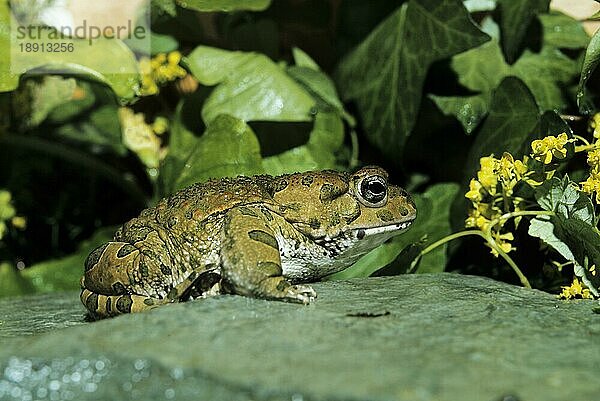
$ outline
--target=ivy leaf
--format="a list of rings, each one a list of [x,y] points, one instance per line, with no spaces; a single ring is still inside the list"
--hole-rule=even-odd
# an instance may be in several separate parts
[[[477,12],[484,12],[493,11],[496,7],[496,0],[463,0],[464,5],[470,13]]]
[[[93,110],[82,119],[76,119],[75,121],[57,126],[54,132],[58,136],[69,139],[76,142],[87,144],[90,148],[100,146],[109,148],[117,154],[123,156],[128,152],[122,142],[120,119],[116,118],[118,112],[116,105],[106,105]]]
[[[470,19],[469,14],[460,2],[452,0],[426,0],[417,2],[412,0],[403,5],[379,25],[374,30],[363,42],[341,61],[334,76],[344,101],[355,101],[369,139],[373,143],[387,156],[396,158],[401,152],[414,125],[420,102],[423,83],[428,68],[434,62],[479,45],[489,39],[487,35],[477,29]]]
[[[271,0],[191,0],[175,0],[175,3],[183,8],[193,9],[194,10],[204,12],[215,12],[219,11],[228,12],[242,10],[261,11],[269,7]]]
[[[453,57],[451,67],[458,77],[459,83],[466,88],[479,94],[468,96],[430,96],[444,114],[453,115],[460,121],[467,132],[472,132],[488,112],[492,91],[505,77],[512,76],[518,77],[526,84],[533,94],[540,108],[544,110],[562,110],[568,107],[569,99],[563,88],[578,75],[578,63],[565,55],[555,47],[545,43],[538,53],[526,50],[513,66],[509,65],[504,61],[498,40],[493,39],[488,43]],[[552,29],[552,21],[547,19],[543,21],[545,30]],[[575,23],[579,23],[571,19]]]
[[[43,293],[61,291],[71,291],[80,289],[79,280],[83,274],[83,268],[84,262],[91,251],[101,244],[111,240],[115,231],[115,227],[105,227],[97,230],[91,238],[81,243],[77,251],[70,255],[60,258],[46,261],[38,263],[20,272],[23,280],[29,282],[32,288],[32,292]]]
[[[449,219],[450,206],[458,191],[459,187],[456,183],[435,184],[422,194],[413,195],[417,208],[417,218],[409,231],[396,237],[365,255],[349,268],[343,271],[330,276],[331,279],[343,279],[355,277],[364,277],[369,276],[382,268],[391,264],[386,270],[386,275],[406,273],[408,264],[399,258],[411,253],[414,258],[416,254],[409,248],[416,244],[420,252],[424,236],[428,241],[433,242],[449,234],[451,230]],[[434,272],[440,272],[444,270],[446,263],[446,244],[423,256],[418,269],[419,273]]]
[[[478,168],[480,157],[487,156],[491,154],[500,155],[504,152],[508,152],[517,158],[524,152],[527,145],[527,139],[535,129],[539,121],[539,112],[534,98],[523,82],[514,77],[507,77],[500,84],[496,90],[491,101],[490,112],[474,142],[469,153],[465,170],[464,183],[468,182]]]
[[[204,104],[202,111],[203,120],[208,124],[219,114],[228,114],[244,121],[309,121],[316,101],[279,66],[262,54],[229,51],[203,46],[199,46],[189,54],[185,62],[194,76],[203,84],[210,86],[219,84],[212,92]]]
[[[579,190],[578,185],[565,175],[562,180],[556,177],[546,181],[535,190],[535,197],[539,205],[545,210],[554,211],[556,216],[541,216],[531,220],[528,235],[539,238],[545,243],[554,249],[566,259],[575,263],[575,272],[596,296],[600,287],[600,274],[592,272],[592,266],[600,266],[600,236],[597,230],[593,225],[595,221],[595,213],[594,206],[590,198]]]
[[[299,67],[303,67],[310,68],[316,71],[320,71],[320,67],[318,65],[309,55],[298,47],[292,48],[292,53],[294,60],[295,65]]]
[[[263,173],[262,162],[259,143],[254,133],[246,123],[232,116],[221,114],[208,124],[206,130],[202,136],[196,140],[188,154],[182,158],[186,161],[175,180],[174,189],[181,189],[197,182],[205,181],[211,178],[231,177],[243,174],[248,175]],[[186,143],[191,143],[191,139],[187,133],[185,138],[180,139]]]
[[[556,251],[567,260],[573,262],[575,267],[574,271],[582,280],[594,295],[600,296],[600,274],[596,271],[600,263],[600,236],[595,228],[586,222],[575,218],[567,218],[560,214],[551,217],[541,216],[531,220],[528,232],[530,236],[539,238],[545,243]]]
[[[165,158],[160,165],[159,178],[157,181],[157,190],[155,196],[155,201],[175,191],[177,181],[196,146],[199,138],[192,131],[188,129],[183,119],[183,111],[186,100],[182,100],[178,104],[175,111],[170,129],[168,152]]]
[[[151,0],[151,14],[161,16],[163,13],[171,17],[175,17],[177,14],[176,5],[174,0]]]
[[[497,0],[501,19],[500,22],[502,42],[502,47],[507,61],[511,64],[516,60],[522,47],[522,43],[530,23],[537,14],[547,12],[549,6],[550,0]]]
[[[577,103],[580,111],[584,114],[591,114],[595,109],[593,102],[587,94],[586,84],[600,61],[600,29],[593,36],[589,42],[583,62],[577,93]]]
[[[543,37],[544,45],[552,46],[556,48],[577,49],[582,49],[587,47],[590,39],[588,35],[585,31],[581,22],[571,17],[559,12],[554,11],[547,14],[537,15],[543,27]]]
[[[16,269],[8,263],[0,263],[0,297],[8,297],[24,295],[34,293],[35,289],[30,280],[22,276],[22,271]]]
[[[131,49],[127,47],[123,41],[116,39],[96,39],[91,46],[87,39],[65,38],[61,40],[61,44],[74,46],[72,52],[20,52],[17,44],[11,44],[11,14],[8,1],[2,0],[0,4],[0,54],[5,55],[0,60],[0,92],[14,90],[18,85],[19,77],[25,74],[56,74],[64,76],[74,76],[108,85],[123,104],[135,98],[140,79],[136,58]],[[48,43],[50,39],[30,37],[18,43],[37,45]],[[49,29],[43,32],[49,35]]]
[[[287,73],[306,89],[317,101],[317,107],[322,110],[332,109],[336,111],[341,115],[344,113],[344,109],[333,83],[329,77],[322,72],[309,67],[292,66],[287,69]]]
[[[320,112],[316,115],[313,129],[310,134],[308,142],[304,145],[291,149],[280,154],[264,158],[262,164],[267,174],[276,175],[314,170],[333,169],[344,169],[337,162],[336,155],[343,149],[344,137],[344,128],[342,120],[336,112]]]
[[[355,127],[355,120],[344,108],[336,89],[334,83],[328,75],[322,72],[316,62],[307,54],[298,48],[293,48],[293,54],[296,65],[288,68],[286,72],[308,91],[317,102],[317,109],[324,111],[334,110],[346,120],[351,127]]]
[[[18,52],[14,48],[12,58],[7,56],[0,59],[0,91],[9,91],[15,89],[18,85],[18,78],[24,74],[56,74],[64,76],[71,76],[102,83],[110,88],[122,103],[128,102],[135,97],[139,84],[140,79],[137,62],[134,54],[121,40],[115,39],[96,40],[91,46],[86,39],[65,39],[65,43],[72,44],[75,50],[71,53],[33,52]],[[4,18],[10,19],[3,8],[5,2],[0,2],[0,54],[11,55],[10,32]],[[31,43],[36,44],[41,43],[42,39],[31,39]],[[110,53],[110,57],[105,56]],[[16,69],[18,73],[13,73]]]
[[[592,225],[595,220],[594,206],[590,198],[579,190],[578,183],[572,182],[566,174],[561,181],[558,177],[554,177],[546,181],[535,190],[535,197],[537,202],[544,210],[553,211],[565,218],[574,218]]]
[[[415,201],[417,204],[417,209],[419,214],[415,223],[414,232],[408,232],[413,238],[412,242],[415,243],[420,239],[425,239],[424,243],[420,246],[428,245],[450,234],[452,230],[450,222],[450,215],[451,205],[459,190],[458,184],[452,183],[432,185],[424,194],[415,196]],[[416,271],[419,273],[431,273],[444,271],[447,259],[446,253],[447,245],[442,245],[422,257],[418,263],[418,267]],[[398,238],[406,243],[411,239],[409,238]],[[401,266],[400,260],[395,261]]]

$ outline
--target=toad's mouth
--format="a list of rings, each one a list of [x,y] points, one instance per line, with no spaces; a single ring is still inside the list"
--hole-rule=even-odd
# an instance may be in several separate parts
[[[384,233],[389,233],[393,232],[394,235],[403,233],[409,228],[414,220],[413,220],[373,227],[356,228],[351,231],[356,235],[356,238],[361,239],[367,237]]]

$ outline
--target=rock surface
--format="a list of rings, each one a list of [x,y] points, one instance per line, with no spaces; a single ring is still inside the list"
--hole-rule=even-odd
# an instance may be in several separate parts
[[[93,323],[86,322],[76,294],[72,293],[0,300],[0,400],[123,400],[127,399],[156,400],[433,400],[490,401],[508,399],[527,401],[577,400],[590,401],[600,400],[600,314],[594,313],[595,301],[564,302],[542,292],[520,288],[482,278],[447,274],[425,274],[320,283],[313,285],[320,297],[314,304],[306,306],[227,296],[165,306],[147,313],[123,316]]]

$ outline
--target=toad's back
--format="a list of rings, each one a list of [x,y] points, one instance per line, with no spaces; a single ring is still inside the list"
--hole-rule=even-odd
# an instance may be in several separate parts
[[[146,209],[137,217],[124,224],[115,234],[113,240],[99,247],[90,254],[85,263],[85,274],[82,280],[82,287],[90,291],[82,301],[91,312],[101,307],[108,315],[134,311],[138,308],[144,309],[151,305],[151,299],[182,299],[193,297],[195,293],[208,292],[216,283],[219,264],[220,234],[223,224],[224,213],[232,208],[245,204],[273,202],[270,190],[275,180],[269,176],[240,177],[196,184],[181,190],[162,200],[154,207]]]

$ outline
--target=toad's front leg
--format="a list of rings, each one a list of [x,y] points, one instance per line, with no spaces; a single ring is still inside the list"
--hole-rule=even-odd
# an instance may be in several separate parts
[[[282,268],[280,254],[275,232],[271,226],[274,222],[269,220],[260,207],[240,206],[227,212],[224,223],[222,234],[222,245],[220,255],[222,270],[222,283],[224,291],[232,293],[260,298],[307,304],[315,298],[316,294],[310,286],[298,285],[292,285],[282,275]]]

